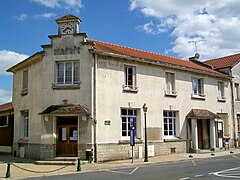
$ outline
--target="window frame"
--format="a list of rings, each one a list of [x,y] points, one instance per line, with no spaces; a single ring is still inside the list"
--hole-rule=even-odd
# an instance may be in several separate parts
[[[131,129],[130,125],[131,121],[130,118],[135,118],[134,126],[135,130],[135,139],[137,139],[139,135],[139,126],[140,124],[138,118],[138,109],[130,108],[120,108],[121,120],[121,140],[130,140],[130,133]],[[124,123],[123,118],[125,118],[126,122],[124,124],[126,124],[126,130],[123,129],[123,121]],[[123,110],[127,111],[126,112],[126,114],[123,114]],[[126,135],[123,135],[123,132],[126,132]],[[131,111],[134,113],[129,113],[129,111]]]
[[[62,88],[71,87],[79,87],[80,85],[80,61],[78,60],[73,60],[69,61],[56,61],[55,76],[55,81],[53,84],[53,88],[59,88],[64,87]],[[67,67],[70,63],[71,66],[70,71],[70,75],[66,74],[68,73],[67,68]],[[63,69],[60,71],[60,69],[59,65],[63,65]],[[68,75],[70,79],[72,79],[69,81],[67,80],[68,76],[67,78]],[[58,80],[61,78],[62,78],[62,81]],[[63,74],[59,75],[60,72],[62,73]],[[74,71],[78,70],[77,71],[77,72]],[[77,78],[77,80],[74,79]]]
[[[138,92],[137,82],[136,73],[136,66],[130,65],[125,64],[124,67],[124,85],[122,86],[124,91],[137,92]],[[131,69],[132,73],[131,75],[129,71],[130,71]],[[129,82],[131,78],[131,83],[132,81],[131,85]],[[128,77],[131,76],[130,78]]]
[[[9,117],[5,115],[4,115],[0,116],[0,127],[1,128],[3,128],[8,127],[9,121]],[[1,121],[5,121],[5,123],[2,123]],[[2,119],[4,117],[7,119]]]
[[[23,95],[27,95],[28,94],[28,90],[29,82],[28,83],[29,76],[28,69],[24,70],[23,69],[22,78],[22,88],[21,93],[22,97]]]
[[[165,72],[166,87],[165,94],[167,96],[177,96],[177,94],[175,82],[176,79],[174,78],[176,77],[175,74],[176,73],[170,72]]]
[[[218,91],[217,100],[220,101],[226,101],[225,93],[225,89],[224,82],[222,81],[217,81],[217,85]]]
[[[192,98],[203,99],[205,99],[206,94],[205,96],[204,92],[204,78],[198,77],[192,77]],[[196,82],[196,86],[195,84]],[[196,93],[195,91],[196,89]]]
[[[23,110],[25,111],[21,111],[21,128],[20,132],[21,134],[20,139],[24,140],[28,140],[29,136],[29,110]]]
[[[178,129],[177,120],[177,115],[178,111],[167,110],[163,110],[163,135],[164,139],[176,139],[177,137],[177,127]],[[172,127],[170,130],[170,118],[172,121]],[[167,125],[167,129],[165,131],[165,124]],[[171,136],[170,131],[174,132],[173,133]],[[167,113],[167,116],[165,116],[165,113]],[[170,113],[172,113],[172,116],[170,116]],[[166,124],[165,121],[165,120],[167,120]],[[165,133],[165,132],[167,132],[166,136]]]
[[[236,98],[235,99],[236,101],[240,101],[240,96],[239,83],[234,83],[235,91]]]

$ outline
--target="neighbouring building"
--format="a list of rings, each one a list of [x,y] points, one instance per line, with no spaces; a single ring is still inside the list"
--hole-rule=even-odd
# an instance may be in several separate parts
[[[12,151],[13,138],[13,134],[14,130],[13,131],[14,125],[14,112],[13,107],[11,102],[7,103],[0,105],[0,153],[11,153]]]
[[[210,60],[203,62],[206,64],[210,65],[216,70],[222,72],[231,76],[230,84],[231,90],[231,94],[232,102],[231,107],[232,105],[232,110],[231,114],[234,120],[233,121],[233,126],[230,130],[235,133],[234,134],[234,145],[239,148],[240,138],[239,140],[240,134],[240,94],[239,90],[240,78],[240,54],[235,54],[233,55],[227,56]],[[225,135],[229,134],[226,130]]]
[[[51,43],[46,45],[42,45],[43,51],[38,52],[7,70],[14,73],[13,98],[15,121],[13,150],[18,155],[38,159],[49,159],[59,156],[78,156],[82,158],[86,158],[86,151],[93,150],[95,161],[100,161],[130,158],[131,154],[130,140],[131,124],[134,128],[134,135],[136,144],[134,148],[134,157],[141,158],[144,154],[145,130],[143,106],[145,102],[148,108],[146,114],[146,122],[149,156],[190,151],[197,152],[203,149],[216,150],[224,148],[223,134],[233,140],[233,134],[231,130],[233,126],[231,112],[231,96],[230,77],[194,59],[190,60],[184,60],[150,52],[90,39],[79,30],[80,18],[70,15],[66,15],[56,20],[58,27],[58,34],[49,36]]]

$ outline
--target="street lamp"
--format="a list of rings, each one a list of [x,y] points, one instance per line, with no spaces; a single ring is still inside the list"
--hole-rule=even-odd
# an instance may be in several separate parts
[[[142,108],[143,108],[143,109],[145,121],[145,155],[144,162],[148,162],[148,153],[147,138],[147,132],[146,119],[146,115],[148,108],[145,102]]]

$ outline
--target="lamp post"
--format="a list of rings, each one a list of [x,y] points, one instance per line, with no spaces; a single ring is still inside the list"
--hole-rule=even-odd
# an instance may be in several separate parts
[[[143,108],[145,123],[145,153],[144,162],[148,162],[148,153],[147,138],[147,132],[146,119],[146,115],[148,108],[145,102],[142,108]]]

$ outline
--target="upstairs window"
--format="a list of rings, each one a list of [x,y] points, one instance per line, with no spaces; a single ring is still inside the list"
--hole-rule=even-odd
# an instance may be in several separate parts
[[[176,97],[177,93],[177,92],[175,88],[175,75],[174,73],[166,72],[166,86],[165,95],[175,95]]]
[[[28,92],[28,70],[27,70],[23,71],[23,73],[22,86],[22,90],[21,95],[26,95]]]
[[[224,86],[224,82],[218,81],[218,100],[221,101],[225,101],[226,97],[225,98]]]
[[[58,62],[57,65],[57,85],[78,85],[79,83],[79,62],[75,61],[71,62]]]
[[[204,92],[204,82],[203,78],[197,78],[193,77],[192,80],[192,97],[205,97]]]
[[[136,67],[134,66],[125,65],[124,68],[124,74],[125,78],[124,81],[125,81],[123,86],[123,90],[128,91],[137,91],[136,80]]]
[[[239,101],[240,101],[240,95],[239,88],[239,84],[237,83],[235,83],[235,88],[236,100]]]

